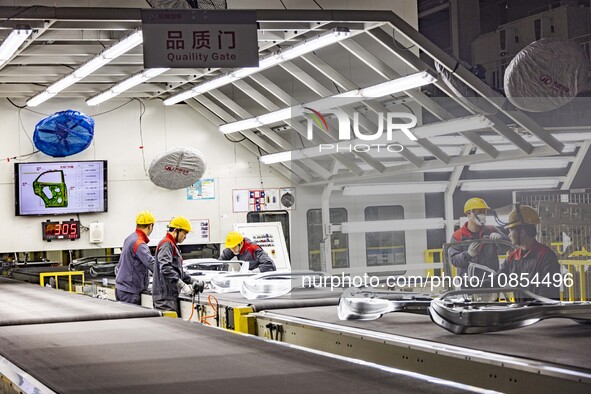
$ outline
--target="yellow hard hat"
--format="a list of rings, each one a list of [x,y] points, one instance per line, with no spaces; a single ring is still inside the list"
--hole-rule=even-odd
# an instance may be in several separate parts
[[[227,248],[233,248],[239,244],[243,241],[244,237],[238,232],[233,231],[233,232],[228,233],[226,237],[225,246]]]
[[[151,212],[145,210],[140,212],[139,212],[136,217],[136,224],[141,225],[147,225],[152,224],[156,222],[156,220],[154,216]]]
[[[464,208],[464,214],[468,213],[470,211],[477,209],[487,209],[487,210],[491,209],[483,199],[479,198],[471,198],[465,203]]]
[[[182,216],[177,216],[173,218],[172,218],[170,222],[168,227],[170,228],[174,228],[183,230],[187,232],[191,232],[192,231],[192,227],[190,221],[186,218]]]
[[[505,227],[506,229],[510,229],[520,225],[529,224],[533,225],[538,224],[541,222],[540,218],[537,212],[533,207],[526,205],[516,205],[516,208],[511,212],[509,216],[508,223]]]

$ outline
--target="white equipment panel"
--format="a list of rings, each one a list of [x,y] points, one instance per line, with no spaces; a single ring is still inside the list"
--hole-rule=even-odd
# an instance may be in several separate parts
[[[277,270],[291,270],[291,266],[287,250],[284,236],[280,222],[268,222],[264,223],[240,223],[234,224],[234,230],[241,233],[244,237],[248,238],[253,242],[259,245],[273,260]]]

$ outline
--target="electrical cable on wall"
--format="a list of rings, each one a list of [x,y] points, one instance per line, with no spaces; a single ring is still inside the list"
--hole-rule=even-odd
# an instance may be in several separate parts
[[[139,125],[140,143],[140,148],[142,156],[142,160],[144,171],[146,176],[148,176],[148,172],[145,159],[145,154],[143,136],[142,122],[142,118],[146,110],[144,103],[140,100],[136,98],[133,100],[137,100],[140,105]]]
[[[257,146],[259,152],[259,156],[257,161],[258,163],[259,175],[260,179],[261,189],[263,190],[265,189],[264,186],[263,180],[261,167],[261,163],[260,156],[264,155],[260,147]]]

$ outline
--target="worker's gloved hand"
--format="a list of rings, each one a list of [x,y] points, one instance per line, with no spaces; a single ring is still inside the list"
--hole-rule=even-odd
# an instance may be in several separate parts
[[[203,281],[192,279],[192,287],[194,294],[198,294],[203,292],[205,285]]]
[[[494,232],[490,234],[489,237],[492,240],[499,240],[503,239],[503,237],[500,233]]]
[[[469,245],[467,253],[472,257],[474,257],[478,254],[480,245],[478,242],[473,242]]]
[[[188,296],[192,296],[193,294],[193,287],[185,283],[181,280],[180,279],[177,283],[177,286],[180,292],[185,295]]]

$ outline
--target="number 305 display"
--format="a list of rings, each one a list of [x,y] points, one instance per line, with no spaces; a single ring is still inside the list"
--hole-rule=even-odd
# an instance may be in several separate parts
[[[42,223],[42,232],[43,240],[49,241],[54,240],[65,239],[69,239],[74,240],[80,238],[80,222],[72,220],[71,221],[55,222],[47,221]]]

